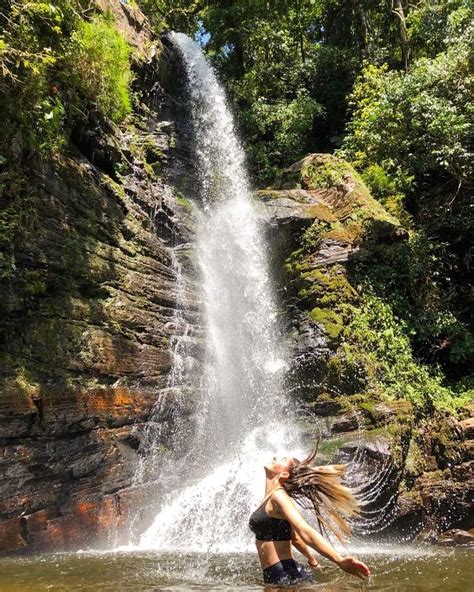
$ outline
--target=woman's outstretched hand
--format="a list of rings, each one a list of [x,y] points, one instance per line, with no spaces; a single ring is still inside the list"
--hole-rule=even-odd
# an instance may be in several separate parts
[[[339,567],[345,571],[350,574],[358,577],[364,579],[371,575],[370,571],[367,565],[362,562],[351,556],[346,556],[338,563]]]

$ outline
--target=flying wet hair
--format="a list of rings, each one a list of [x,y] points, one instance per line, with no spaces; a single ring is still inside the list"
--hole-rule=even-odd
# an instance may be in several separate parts
[[[314,449],[308,457],[302,461],[294,459],[289,471],[289,477],[283,484],[284,489],[302,508],[310,510],[314,513],[321,534],[328,536],[328,531],[332,532],[341,543],[345,536],[351,534],[351,529],[347,521],[350,516],[358,512],[359,505],[350,489],[342,484],[341,480],[346,472],[346,465],[340,464],[335,465],[315,466],[311,464],[318,453],[319,439]]]

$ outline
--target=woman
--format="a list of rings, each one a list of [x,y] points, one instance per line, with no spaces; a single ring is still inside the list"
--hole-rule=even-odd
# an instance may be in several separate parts
[[[333,465],[317,467],[310,465],[317,453],[317,446],[311,455],[301,462],[294,458],[273,459],[271,463],[265,466],[266,482],[265,498],[257,510],[250,516],[249,525],[256,536],[256,544],[265,583],[283,585],[296,583],[307,580],[312,580],[312,575],[293,559],[292,544],[307,558],[310,566],[317,568],[318,564],[310,549],[315,550],[338,565],[343,570],[362,579],[370,576],[370,570],[365,564],[350,556],[341,556],[323,536],[329,529],[341,540],[343,534],[350,534],[350,529],[345,518],[357,511],[358,506],[349,489],[343,486],[340,480],[345,471],[345,465]],[[307,523],[297,508],[295,500],[304,508],[310,509],[314,512],[321,534]]]

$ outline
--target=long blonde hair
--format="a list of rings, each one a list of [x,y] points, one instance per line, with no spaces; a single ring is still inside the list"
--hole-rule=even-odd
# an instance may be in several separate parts
[[[351,529],[347,521],[348,517],[358,512],[359,505],[350,489],[342,484],[341,480],[346,472],[346,465],[341,464],[320,466],[312,466],[312,462],[318,453],[319,439],[314,449],[308,457],[302,461],[294,459],[289,471],[289,478],[282,484],[288,494],[303,508],[312,510],[316,518],[320,532],[327,536],[329,529],[341,542],[346,535],[351,534]]]

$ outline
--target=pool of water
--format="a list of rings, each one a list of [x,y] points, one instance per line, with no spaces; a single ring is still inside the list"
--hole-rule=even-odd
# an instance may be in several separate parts
[[[278,590],[262,584],[258,560],[254,554],[203,554],[183,555],[146,552],[88,552],[48,554],[26,557],[5,557],[0,559],[0,588],[1,592],[86,591],[137,592],[199,590],[211,591],[226,590],[237,590],[242,592]],[[302,592],[306,591],[335,592],[354,590],[381,590],[395,592],[436,591],[465,592],[473,590],[472,568],[474,560],[474,550],[466,549],[418,547],[387,547],[376,546],[362,548],[352,552],[370,566],[373,574],[368,582],[363,582],[343,573],[331,563],[323,559],[323,574],[316,574],[316,582],[291,588]]]

